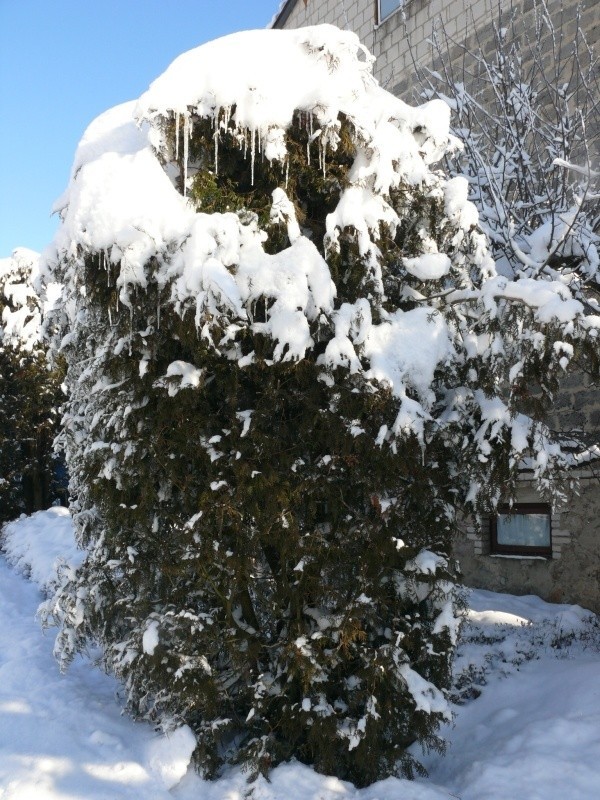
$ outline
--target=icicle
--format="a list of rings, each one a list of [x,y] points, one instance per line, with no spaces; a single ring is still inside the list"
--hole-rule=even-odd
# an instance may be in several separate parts
[[[221,134],[221,124],[219,121],[219,115],[220,111],[218,109],[214,118],[215,124],[215,131],[214,135],[215,145],[215,175],[219,175],[219,138]],[[225,122],[227,119],[227,108],[224,112],[224,116]],[[224,123],[227,125],[227,122]]]
[[[214,166],[215,176],[218,176],[218,157],[219,135],[219,128],[217,123],[214,135],[215,158],[214,162]]]
[[[309,134],[307,141],[307,146],[306,144],[307,152],[307,164],[309,167],[311,163],[310,158],[310,145],[312,140],[310,135]]]
[[[187,112],[184,118],[184,152],[183,156],[184,160],[183,189],[183,196],[187,197],[187,179],[188,165],[189,149],[190,127],[190,121]]]
[[[251,138],[252,136],[251,143],[251,185],[254,186],[254,166],[256,150],[256,130],[252,127],[251,134]]]
[[[160,330],[161,318],[161,308],[160,299],[157,303],[157,329]]]
[[[288,189],[289,171],[289,158],[286,158],[285,165],[285,186],[286,190]]]
[[[179,140],[180,120],[180,116],[179,112],[176,112],[175,119],[175,152],[176,162],[179,158]]]

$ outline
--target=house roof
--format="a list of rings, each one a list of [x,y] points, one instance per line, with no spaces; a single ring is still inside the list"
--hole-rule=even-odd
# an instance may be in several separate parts
[[[297,0],[286,0],[286,2],[280,6],[280,10],[276,13],[271,25],[272,28],[283,27],[295,7]]]

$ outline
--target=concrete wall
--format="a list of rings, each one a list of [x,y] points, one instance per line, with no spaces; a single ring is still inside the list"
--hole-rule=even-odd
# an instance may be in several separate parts
[[[430,66],[436,59],[429,41],[435,30],[444,30],[448,37],[468,47],[474,47],[478,41],[486,53],[493,45],[493,25],[498,19],[499,7],[505,10],[511,6],[511,0],[404,0],[400,8],[379,24],[376,0],[306,0],[290,0],[283,9],[278,27],[294,28],[326,22],[353,30],[376,58],[375,75],[387,89],[407,100],[411,99],[415,85],[415,62],[423,66]],[[588,0],[582,16],[582,26],[591,45],[600,40],[600,1]],[[574,14],[580,0],[546,0],[550,13],[565,16],[567,37],[574,32]],[[535,0],[514,0],[515,5],[521,5],[525,14],[531,18]],[[456,52],[451,55],[456,59],[460,54]]]

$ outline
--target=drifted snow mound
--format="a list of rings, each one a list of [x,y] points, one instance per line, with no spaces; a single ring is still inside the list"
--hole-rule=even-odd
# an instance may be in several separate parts
[[[20,572],[24,574],[41,589],[48,592],[54,588],[57,582],[57,572],[62,564],[75,568],[82,562],[84,554],[76,545],[72,519],[67,508],[56,506],[44,511],[40,511],[28,516],[23,515],[18,519],[5,525],[2,531],[0,543],[8,562]]]
[[[196,746],[196,739],[191,729],[186,725],[182,725],[163,737],[154,739],[149,746],[147,752],[147,758],[148,768],[164,788],[168,790],[177,785],[186,773],[194,750]]]

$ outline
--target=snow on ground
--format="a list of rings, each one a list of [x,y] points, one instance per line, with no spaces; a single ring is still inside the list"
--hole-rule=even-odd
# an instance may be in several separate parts
[[[425,757],[431,780],[448,786],[462,800],[552,800],[590,800],[600,796],[600,631],[599,619],[578,606],[552,605],[534,596],[517,597],[478,590],[471,595],[467,626],[463,630],[455,667],[456,699],[460,702],[452,725],[442,732],[450,744],[446,758]]]
[[[6,525],[2,542],[7,560],[0,559],[0,799],[14,800],[243,800],[251,788],[253,800],[468,800],[590,800],[600,795],[600,628],[597,618],[577,606],[552,605],[532,596],[518,597],[475,590],[470,597],[467,623],[463,630],[455,667],[455,719],[442,732],[448,743],[447,756],[424,755],[430,778],[414,782],[389,779],[362,790],[292,762],[274,770],[270,783],[260,779],[252,786],[238,769],[213,783],[203,781],[188,768],[192,735],[184,726],[167,739],[146,724],[136,723],[121,714],[117,683],[84,659],[77,659],[66,675],[60,675],[52,654],[53,634],[43,634],[35,615],[43,596],[40,589],[50,589],[58,560],[77,560],[68,511],[55,507]]]
[[[78,549],[74,540],[73,527],[69,510],[63,507],[57,506],[46,511],[38,512],[28,517],[24,515],[4,527],[2,539],[2,548],[9,563],[44,591],[50,591],[55,580],[58,563],[65,562],[77,568],[83,559],[83,552]]]
[[[92,798],[99,800],[122,798],[157,800],[171,796],[152,769],[160,771],[159,757],[151,751],[160,741],[149,726],[135,726],[125,717],[121,717],[115,694],[118,688],[114,681],[80,658],[75,662],[67,676],[61,676],[52,654],[53,636],[43,636],[34,615],[41,598],[37,587],[16,573],[2,559],[0,572],[0,797],[12,800],[62,800],[66,798]]]

